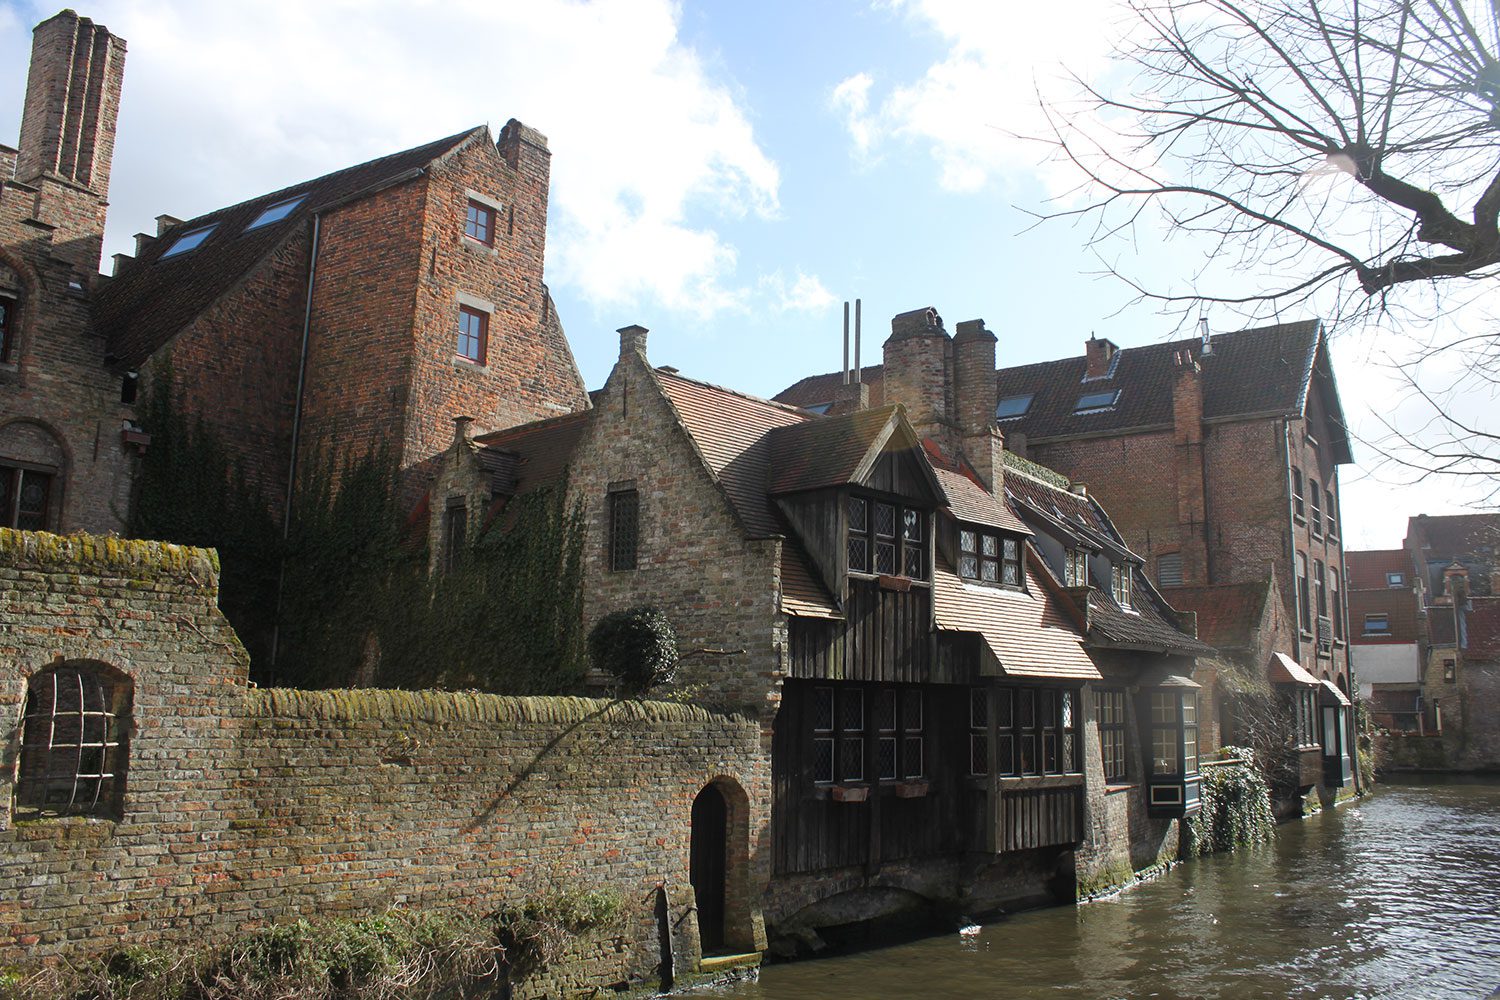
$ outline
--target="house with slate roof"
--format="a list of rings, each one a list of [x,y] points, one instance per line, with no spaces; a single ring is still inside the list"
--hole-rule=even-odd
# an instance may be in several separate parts
[[[22,389],[0,400],[0,524],[52,530],[120,530],[128,518],[132,456],[150,444],[135,423],[136,399],[169,378],[171,407],[210,434],[279,517],[301,462],[332,447],[345,459],[382,447],[397,458],[408,502],[421,495],[428,471],[420,466],[448,443],[453,415],[470,414],[481,433],[581,410],[589,403],[543,276],[550,156],[544,135],[512,119],[495,138],[481,126],[187,219],[159,216],[155,233],[137,235],[135,255],[116,255],[112,277],[97,275],[124,54],[124,42],[68,10],[37,27],[20,147],[0,157],[0,380]]]
[[[1081,356],[995,371],[995,420],[1010,451],[1054,469],[1099,498],[1128,546],[1176,605],[1188,611],[1203,597],[1205,610],[1237,598],[1238,590],[1214,597],[1212,588],[1250,585],[1250,592],[1263,595],[1273,583],[1286,620],[1296,624],[1254,668],[1263,680],[1276,684],[1288,706],[1287,728],[1300,748],[1308,737],[1293,710],[1312,686],[1318,705],[1332,708],[1333,729],[1311,734],[1325,752],[1326,775],[1311,783],[1317,768],[1300,768],[1308,789],[1317,783],[1325,797],[1352,779],[1350,687],[1338,468],[1353,459],[1321,322],[1304,321],[1121,350],[1109,340],[1090,337]],[[837,373],[803,378],[775,398],[795,405],[816,406],[835,399],[841,379]],[[874,403],[887,399],[893,388],[887,365],[856,372]],[[1283,654],[1311,681],[1288,682],[1270,652]],[[1222,715],[1234,692],[1212,689],[1205,696]],[[1227,642],[1236,649],[1252,649],[1259,640],[1249,633]],[[935,364],[958,366],[957,336],[946,359]]]
[[[479,521],[494,525],[511,499],[539,485],[564,481],[581,516],[585,628],[612,611],[645,604],[662,608],[676,629],[682,659],[675,685],[681,698],[760,719],[769,776],[726,762],[677,820],[693,824],[691,875],[698,931],[705,951],[762,949],[769,937],[792,949],[852,924],[982,913],[1074,895],[1079,881],[1148,866],[1176,851],[1177,820],[1197,808],[1198,750],[1194,657],[1212,652],[1193,637],[1192,618],[1169,608],[1098,504],[1030,462],[1009,468],[993,427],[993,379],[923,380],[931,354],[950,338],[932,309],[897,316],[884,352],[903,389],[873,408],[856,388],[826,415],[704,383],[647,360],[645,329],[623,328],[619,360],[587,412],[472,437],[461,419],[426,500],[436,573]],[[994,338],[979,321],[962,325],[959,342],[969,373],[994,370]]]

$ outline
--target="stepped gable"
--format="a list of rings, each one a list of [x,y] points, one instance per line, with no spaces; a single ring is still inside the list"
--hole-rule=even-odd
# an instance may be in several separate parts
[[[431,162],[489,133],[481,125],[449,137],[350,167],[173,225],[141,249],[139,256],[124,263],[118,275],[103,285],[93,304],[95,327],[107,338],[109,356],[126,368],[137,368],[302,226],[314,213],[408,179]],[[298,196],[306,196],[285,218],[247,232],[247,227],[266,209]],[[217,228],[192,251],[161,259],[178,237],[210,225]]]
[[[770,431],[819,418],[795,408],[684,377],[674,371],[658,368],[653,373],[705,462],[724,491],[735,515],[751,539],[781,536],[785,531],[767,495],[767,482],[771,464]]]

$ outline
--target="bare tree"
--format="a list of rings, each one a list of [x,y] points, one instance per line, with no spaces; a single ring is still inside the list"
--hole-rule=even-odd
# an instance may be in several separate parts
[[[1080,115],[1051,110],[1051,145],[1088,175],[1085,202],[1042,214],[1043,218],[1092,217],[1095,248],[1162,218],[1173,230],[1208,236],[1208,260],[1268,277],[1269,288],[1196,288],[1188,295],[1122,273],[1142,295],[1186,310],[1203,301],[1282,307],[1314,297],[1326,310],[1330,288],[1341,310],[1385,307],[1388,292],[1407,283],[1494,278],[1500,263],[1500,0],[1160,0],[1130,0],[1137,29],[1121,53],[1131,72],[1122,91],[1080,81],[1092,113]]]

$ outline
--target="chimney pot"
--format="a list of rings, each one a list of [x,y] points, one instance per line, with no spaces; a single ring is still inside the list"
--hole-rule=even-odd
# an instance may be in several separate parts
[[[455,432],[454,437],[455,443],[465,443],[469,441],[471,436],[471,430],[474,418],[464,415],[454,417]]]

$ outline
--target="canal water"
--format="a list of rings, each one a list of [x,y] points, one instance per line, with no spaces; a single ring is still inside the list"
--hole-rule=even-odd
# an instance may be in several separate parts
[[[1195,860],[1106,901],[1016,914],[969,938],[950,935],[858,954],[767,967],[758,980],[725,992],[730,996],[763,1000],[809,1000],[813,998],[1157,998],[1161,1000],[1267,998],[1488,998],[1500,988],[1500,781],[1430,781],[1384,785],[1368,798],[1280,828],[1276,843],[1250,852]]]

